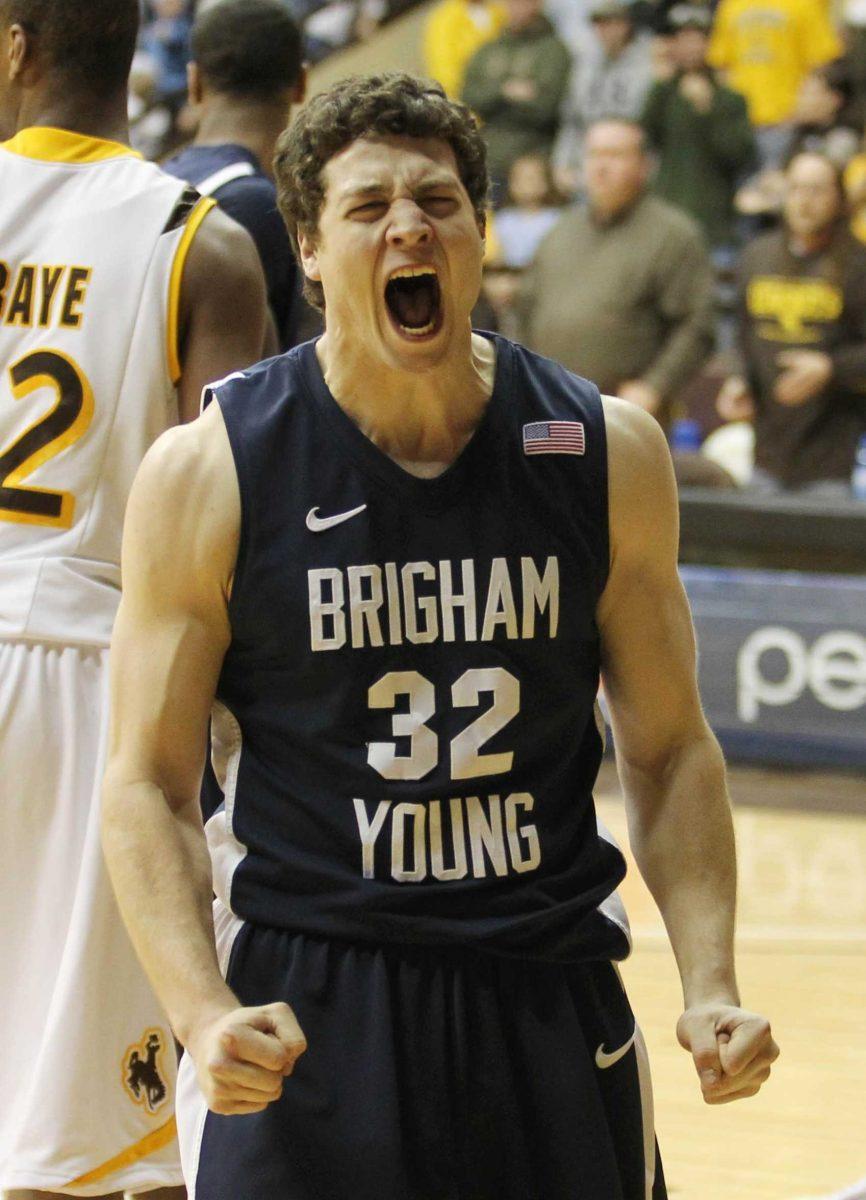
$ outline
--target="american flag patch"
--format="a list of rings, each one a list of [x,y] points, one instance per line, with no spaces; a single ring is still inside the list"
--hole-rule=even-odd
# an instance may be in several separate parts
[[[525,454],[571,454],[581,456],[585,454],[585,432],[583,423],[574,421],[546,421],[527,424],[523,426],[523,445]]]

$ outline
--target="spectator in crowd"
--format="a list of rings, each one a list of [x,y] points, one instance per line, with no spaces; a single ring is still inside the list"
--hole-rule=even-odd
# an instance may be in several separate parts
[[[816,152],[828,157],[842,169],[857,150],[859,142],[858,122],[853,109],[853,85],[849,60],[841,57],[810,72],[803,81],[798,96],[793,119],[794,129],[790,157],[807,152]]]
[[[364,41],[373,34],[386,19],[400,11],[400,0],[333,0],[325,5],[318,0],[293,0],[292,10],[299,6],[306,10],[303,20],[306,57],[310,62],[317,62],[331,53],[356,41]]]
[[[598,0],[590,10],[595,44],[577,61],[562,108],[560,128],[553,152],[557,183],[564,194],[573,194],[580,185],[585,131],[592,123],[603,117],[622,117],[630,120],[639,118],[652,80],[652,40],[649,34],[635,29],[632,5],[623,0]]]
[[[157,72],[156,63],[146,51],[137,48],[133,61],[129,80],[128,111],[131,147],[146,159],[157,160],[162,156],[163,148],[171,136],[174,116],[173,111],[165,104],[160,103],[156,92]]]
[[[141,48],[149,57],[154,65],[156,98],[175,110],[183,103],[186,93],[186,68],[189,57],[191,20],[188,0],[153,0],[153,18],[143,26],[140,41]]]
[[[493,216],[493,226],[499,249],[499,261],[504,267],[520,269],[527,266],[532,260],[541,241],[560,217],[560,209],[552,178],[549,160],[542,155],[526,155],[517,159],[512,165],[508,181],[508,204]]]
[[[450,97],[455,98],[461,96],[466,66],[471,58],[481,46],[499,35],[506,21],[505,10],[499,0],[439,0],[427,19],[424,29],[423,53],[426,73],[441,83]]]
[[[595,46],[596,41],[589,16],[593,0],[545,0],[544,11],[551,21],[556,32],[569,51],[574,62],[578,61]]]
[[[855,127],[851,104],[853,92],[848,62],[844,59],[839,59],[809,72],[801,85],[792,119],[789,124],[788,161],[797,154],[808,151],[823,154],[831,159],[838,168],[844,169],[858,148],[859,137]],[[750,180],[741,188],[736,200],[737,211],[750,216],[777,215],[781,210],[786,188],[784,167],[768,167]]]
[[[164,165],[167,171],[194,184],[201,193],[213,196],[225,211],[249,231],[257,246],[268,284],[269,301],[274,323],[272,352],[294,345],[300,301],[298,270],[283,220],[278,212],[272,170],[276,141],[288,122],[291,106],[303,99],[304,77],[300,31],[281,0],[222,0],[197,18],[192,35],[192,61],[189,66],[189,97],[200,118],[194,143]]]
[[[570,55],[542,11],[542,0],[506,0],[507,24],[501,35],[480,48],[468,62],[462,98],[483,121],[489,166],[494,185],[501,193],[513,162],[522,155],[530,153],[549,154],[559,125],[559,114],[571,67]]]
[[[809,152],[797,156],[788,165],[782,227],[755,240],[744,250],[740,272],[740,343],[745,375],[727,380],[718,397],[719,413],[727,419],[753,418],[755,433],[755,469],[752,485],[764,493],[794,489],[829,495],[847,495],[858,438],[866,429],[866,249],[856,242],[847,227],[841,177],[835,165],[825,156]]]
[[[791,121],[802,81],[811,70],[838,57],[842,51],[841,43],[830,22],[828,6],[818,0],[720,0],[708,54],[710,65],[727,72],[727,83],[746,97],[751,121],[755,127],[761,166],[778,168],[783,164],[791,146]]]
[[[636,403],[665,421],[671,398],[711,351],[713,331],[711,269],[701,230],[688,215],[646,192],[650,165],[639,123],[616,119],[596,122],[587,132],[585,174],[588,206],[567,210],[541,245],[520,293],[525,338],[530,346],[597,382],[600,388]]]
[[[668,19],[671,32],[669,52],[674,68],[673,77],[653,83],[642,118],[649,142],[658,155],[658,171],[653,184],[654,193],[690,213],[702,225],[711,248],[727,248],[734,243],[734,198],[737,186],[755,162],[755,144],[743,97],[720,83],[705,60],[711,19],[709,10],[702,5],[681,3],[671,8]]]

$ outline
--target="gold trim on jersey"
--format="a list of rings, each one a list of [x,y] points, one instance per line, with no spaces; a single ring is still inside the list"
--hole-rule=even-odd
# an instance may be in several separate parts
[[[180,296],[183,273],[187,257],[195,235],[204,218],[217,204],[211,197],[203,197],[190,212],[176,251],[170,276],[169,289],[167,332],[167,354],[169,373],[172,383],[176,385],[180,379],[182,371],[180,360],[179,347]]]
[[[93,1170],[74,1179],[65,1184],[64,1188],[80,1187],[99,1182],[118,1171],[163,1148],[177,1137],[176,1119],[172,1116],[168,1121]]]
[[[143,157],[137,152],[119,142],[90,136],[69,130],[50,127],[27,127],[10,140],[0,143],[0,149],[25,157],[45,161],[72,164],[91,163],[121,157]]]

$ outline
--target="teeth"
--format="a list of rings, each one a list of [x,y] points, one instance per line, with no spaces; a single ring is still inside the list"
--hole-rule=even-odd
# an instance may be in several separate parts
[[[435,327],[435,322],[432,321],[424,326],[418,327],[407,327],[401,324],[400,327],[403,332],[411,336],[420,336],[425,335],[433,331]]]
[[[399,278],[408,278],[424,276],[428,275],[436,277],[436,273],[435,269],[429,266],[402,267],[391,273],[388,281]]]

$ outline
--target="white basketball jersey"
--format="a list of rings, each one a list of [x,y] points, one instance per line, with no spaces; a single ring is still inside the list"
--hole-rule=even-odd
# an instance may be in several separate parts
[[[160,433],[177,422],[178,312],[183,264],[198,225],[213,205],[121,144],[51,128],[29,128],[0,146],[0,637],[107,645],[119,597],[121,525],[132,480],[145,452]]]

